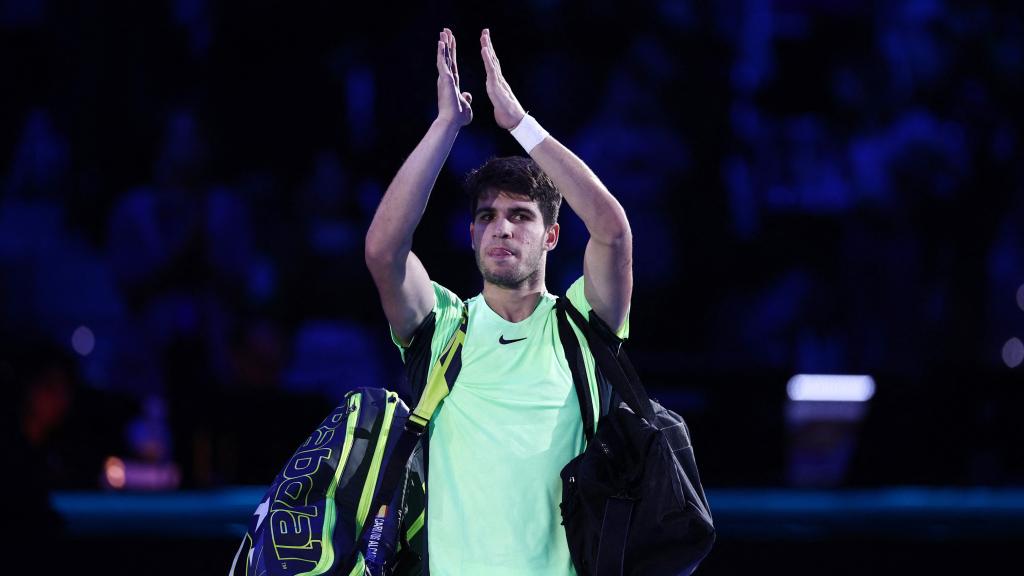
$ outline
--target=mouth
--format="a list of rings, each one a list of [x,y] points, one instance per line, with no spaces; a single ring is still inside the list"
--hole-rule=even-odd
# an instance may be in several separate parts
[[[500,246],[496,247],[492,247],[486,250],[487,256],[498,259],[509,258],[515,256],[515,252],[510,249],[503,247]]]

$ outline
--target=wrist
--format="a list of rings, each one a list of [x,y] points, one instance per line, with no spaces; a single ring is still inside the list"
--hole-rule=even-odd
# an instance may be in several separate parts
[[[439,115],[433,122],[433,125],[447,133],[456,134],[461,129],[462,125],[456,118],[447,118]]]
[[[524,149],[528,154],[550,134],[527,112],[516,126],[510,129],[510,133]]]

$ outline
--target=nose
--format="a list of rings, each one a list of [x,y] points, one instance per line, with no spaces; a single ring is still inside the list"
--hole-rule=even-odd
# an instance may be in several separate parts
[[[492,236],[495,238],[512,238],[512,223],[507,218],[499,218],[493,223],[492,230]]]

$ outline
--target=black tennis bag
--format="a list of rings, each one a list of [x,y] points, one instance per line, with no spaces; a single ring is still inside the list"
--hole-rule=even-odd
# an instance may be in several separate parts
[[[599,418],[596,434],[587,426],[588,444],[584,452],[569,462],[562,470],[563,491],[561,510],[571,557],[579,576],[617,576],[625,574],[651,576],[690,575],[710,551],[715,539],[715,532],[708,504],[699,478],[688,428],[682,417],[649,399],[619,340],[592,314],[592,327],[572,305],[560,306],[584,334],[602,375],[623,401]],[[569,331],[562,311],[559,318],[561,333]]]

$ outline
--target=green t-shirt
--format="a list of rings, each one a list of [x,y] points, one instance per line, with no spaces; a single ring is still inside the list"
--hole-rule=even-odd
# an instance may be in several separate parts
[[[431,576],[574,575],[559,511],[562,467],[585,448],[579,405],[557,330],[554,295],[544,293],[532,315],[518,323],[508,322],[488,307],[481,294],[468,300],[469,316],[460,372],[451,392],[438,409],[430,425],[427,532]],[[462,306],[460,298],[434,282],[436,324],[433,336],[431,366],[460,322]],[[584,298],[582,277],[566,293],[570,301],[586,316],[591,308]],[[584,357],[590,372],[594,366],[588,350]],[[628,336],[628,320],[618,334]]]

